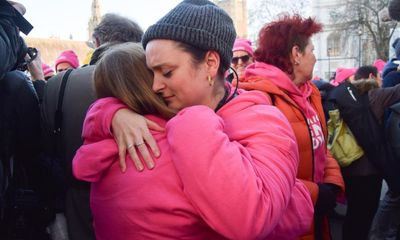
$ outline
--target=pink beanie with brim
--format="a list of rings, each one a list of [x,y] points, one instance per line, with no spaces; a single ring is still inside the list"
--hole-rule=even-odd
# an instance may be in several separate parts
[[[236,39],[234,43],[232,51],[234,52],[237,51],[245,51],[251,56],[253,56],[253,50],[251,46],[251,41],[247,39]]]
[[[65,52],[64,50],[56,60],[55,63],[55,69],[57,69],[57,66],[61,63],[68,63],[75,69],[79,67],[79,62],[78,57],[74,51],[72,50],[66,50]]]
[[[338,68],[336,71],[336,75],[334,80],[330,82],[332,86],[337,86],[344,81],[355,74],[357,70],[357,68]]]
[[[44,63],[42,63],[42,69],[45,76],[51,73],[55,74],[54,73],[54,70],[48,65]]]
[[[383,70],[386,63],[386,62],[381,59],[378,59],[374,61],[373,66],[375,66],[378,70],[381,74]]]

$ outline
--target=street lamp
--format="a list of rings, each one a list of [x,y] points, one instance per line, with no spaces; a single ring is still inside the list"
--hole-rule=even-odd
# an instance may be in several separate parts
[[[328,79],[329,77],[328,81],[330,81],[331,75],[330,59],[331,55],[331,50],[332,50],[330,46],[327,50],[328,62]]]
[[[358,30],[359,41],[358,54],[358,64],[359,68],[361,65],[361,60],[362,60],[361,56],[362,52],[361,45],[361,37],[363,33],[362,29],[360,27]]]

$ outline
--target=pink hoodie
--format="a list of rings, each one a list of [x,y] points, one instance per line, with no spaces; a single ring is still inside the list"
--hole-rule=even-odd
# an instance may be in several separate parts
[[[109,130],[113,113],[125,106],[114,99],[108,98],[97,101],[88,112],[83,131],[84,145],[78,151],[73,161],[73,169],[75,176],[79,179],[92,182],[91,202],[97,239],[179,239],[183,238],[198,239],[219,239],[223,237],[233,239],[292,239],[309,230],[313,215],[313,205],[308,191],[302,183],[295,178],[298,163],[297,146],[289,124],[285,118],[276,108],[269,106],[265,94],[254,91],[242,93],[220,109],[217,114],[206,106],[195,106],[184,109],[166,124],[167,134],[152,132],[162,152],[161,157],[156,160],[156,168],[151,171],[137,172],[131,165],[125,174],[120,173],[118,162],[118,150]],[[151,119],[163,125],[163,120],[150,116]],[[132,163],[128,156],[127,162]]]
[[[284,72],[275,66],[260,62],[256,62],[248,67],[245,73],[245,78],[248,78],[252,76],[261,76],[270,80],[281,89],[292,99],[303,114],[307,121],[308,126],[311,131],[313,146],[315,164],[314,181],[318,183],[323,181],[326,158],[325,147],[325,139],[321,123],[317,113],[312,106],[310,102],[310,97],[312,90],[310,80],[298,87],[292,81]]]

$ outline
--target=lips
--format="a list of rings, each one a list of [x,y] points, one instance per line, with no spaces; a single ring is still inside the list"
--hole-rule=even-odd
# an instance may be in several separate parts
[[[163,96],[163,99],[166,101],[168,101],[174,96],[172,95],[168,96]]]

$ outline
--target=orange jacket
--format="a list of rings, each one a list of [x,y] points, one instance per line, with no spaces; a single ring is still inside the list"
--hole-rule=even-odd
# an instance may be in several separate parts
[[[241,79],[238,87],[248,90],[259,90],[267,93],[270,97],[272,102],[288,119],[294,131],[298,143],[300,159],[299,167],[297,177],[302,180],[310,191],[312,199],[315,205],[318,195],[319,189],[317,183],[314,182],[314,159],[311,135],[305,118],[301,110],[296,104],[286,93],[267,78],[260,76],[252,76]],[[335,184],[341,188],[342,192],[344,192],[344,183],[338,163],[332,156],[326,147],[326,160],[324,170],[323,182]],[[313,84],[312,87],[312,93],[310,97],[310,101],[313,107],[316,111],[321,122],[325,138],[327,137],[327,132],[326,123],[319,91]],[[313,229],[312,227],[310,235],[300,238],[303,239],[314,239],[313,234]],[[328,233],[328,229],[324,229],[325,235]],[[323,239],[329,239],[328,235]],[[325,227],[328,227],[327,223]]]

